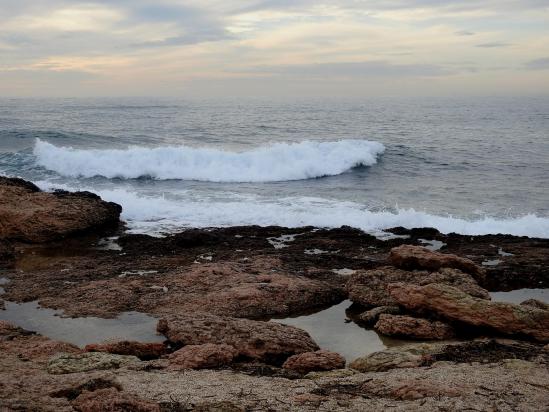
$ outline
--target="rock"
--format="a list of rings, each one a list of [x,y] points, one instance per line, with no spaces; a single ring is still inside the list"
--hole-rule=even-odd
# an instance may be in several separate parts
[[[549,342],[549,311],[531,307],[499,302],[494,302],[474,297],[454,287],[441,284],[431,284],[424,286],[397,283],[389,285],[391,296],[400,304],[411,310],[422,310],[433,311],[449,320],[458,321],[474,326],[490,328],[505,334],[518,334],[530,336],[542,342]]]
[[[375,352],[367,356],[356,359],[350,365],[351,368],[362,372],[380,372],[398,368],[412,368],[420,366],[423,364],[424,360],[423,356],[413,354],[405,351],[391,350]]]
[[[549,310],[549,304],[536,299],[529,299],[520,303],[520,305],[544,310]]]
[[[5,240],[0,239],[0,268],[12,266],[15,259],[15,252],[14,248],[12,244]],[[2,226],[2,224],[0,221],[0,231]]]
[[[469,259],[464,258],[451,254],[447,254],[429,250],[425,247],[410,245],[402,245],[391,249],[389,257],[389,262],[396,267],[408,270],[423,270],[436,271],[442,268],[453,268],[469,274],[473,276],[477,279],[482,279],[484,276],[484,270]]]
[[[64,374],[81,372],[85,372],[93,370],[98,370],[117,369],[121,367],[130,365],[139,362],[138,358],[134,356],[117,355],[99,352],[88,352],[80,354],[61,354],[50,359],[47,365],[47,371],[51,374]]]
[[[77,411],[82,412],[96,412],[100,411],[117,412],[160,412],[160,406],[153,402],[140,399],[134,396],[119,391],[115,388],[107,388],[103,389],[99,389],[93,392],[87,391],[82,392],[76,399],[71,402],[72,407]]]
[[[427,339],[442,340],[451,338],[455,335],[454,330],[450,325],[439,321],[431,321],[426,319],[416,318],[408,316],[403,316],[387,314],[381,314],[378,321],[374,327],[377,331],[385,335],[394,336],[402,336],[414,339]]]
[[[373,326],[378,320],[381,314],[390,314],[395,315],[400,314],[401,310],[399,306],[379,306],[364,312],[358,316],[359,321],[367,326]]]
[[[41,192],[34,184],[18,179],[0,177],[0,239],[36,243],[60,239],[75,234],[118,224],[121,211],[121,207],[114,203],[104,201],[94,194],[87,192],[59,192],[49,193]]]
[[[201,345],[188,345],[172,353],[169,357],[170,363],[168,369],[176,370],[183,369],[209,369],[216,368],[230,364],[239,352],[232,346],[224,344],[213,344],[209,343]]]
[[[130,341],[120,341],[118,342],[114,342],[98,344],[90,344],[85,346],[85,351],[90,352],[104,352],[114,354],[135,356],[142,360],[149,360],[158,358],[166,353],[167,349],[165,345],[161,343],[145,343]]]
[[[305,374],[309,372],[318,371],[328,371],[336,369],[341,369],[345,367],[345,358],[337,353],[323,350],[312,352],[308,352],[292,356],[283,364],[283,368],[297,371],[297,372]]]
[[[351,276],[347,283],[346,288],[352,301],[366,307],[371,306],[396,306],[397,302],[388,293],[387,286],[391,283],[401,282],[419,285],[423,285],[431,283],[442,283],[451,285],[472,295],[482,298],[489,299],[489,294],[485,289],[481,288],[471,276],[456,269],[441,269],[437,272],[419,271],[409,271],[398,269],[391,267],[379,267],[381,268],[356,273]]]
[[[158,332],[163,333],[171,343],[187,345],[200,345],[209,343],[230,345],[237,349],[239,355],[251,359],[265,361],[266,363],[281,364],[290,356],[295,354],[313,351],[320,349],[307,332],[297,328],[273,322],[266,322],[219,316],[203,313],[174,316],[160,320],[157,327]]]

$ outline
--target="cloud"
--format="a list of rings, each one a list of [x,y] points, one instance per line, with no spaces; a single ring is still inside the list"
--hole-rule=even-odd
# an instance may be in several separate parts
[[[526,68],[534,70],[549,70],[549,57],[545,58],[536,59],[526,63]]]
[[[471,31],[465,30],[459,30],[461,31],[456,31],[455,34],[459,36],[471,36],[475,35],[475,33]]]
[[[511,46],[513,44],[501,42],[489,42],[487,43],[478,44],[474,47],[485,48],[502,48]]]

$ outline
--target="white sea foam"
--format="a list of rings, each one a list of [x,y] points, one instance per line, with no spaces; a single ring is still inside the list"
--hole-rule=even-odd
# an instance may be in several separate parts
[[[127,149],[91,150],[76,149],[69,147],[59,147],[37,139],[34,149],[37,164],[66,177],[87,177],[102,176],[108,178],[121,178],[128,179],[146,177],[162,180],[167,179],[193,180],[219,182],[264,182],[297,180],[337,175],[357,166],[369,166],[375,164],[378,156],[384,152],[384,147],[381,143],[364,140],[343,140],[331,142],[306,141],[292,144],[280,143],[243,152],[232,152],[207,148],[196,148],[185,146],[175,146],[151,148],[143,147],[131,147]]]
[[[81,187],[77,189],[95,191],[104,199],[118,203],[123,206],[122,218],[126,220],[132,231],[152,234],[176,230],[186,227],[214,227],[257,224],[262,226],[275,225],[290,227],[312,226],[321,227],[338,227],[345,225],[361,229],[368,233],[381,234],[384,229],[400,226],[411,228],[418,227],[433,227],[444,233],[454,232],[466,235],[503,234],[549,238],[549,218],[531,214],[503,219],[490,217],[472,220],[448,216],[439,216],[412,209],[400,209],[395,212],[374,212],[355,202],[343,202],[311,197],[296,197],[273,200],[254,196],[236,196],[228,201],[209,198],[200,198],[196,195],[186,194],[184,199],[171,199],[163,197],[144,196],[124,189],[104,190],[96,190],[92,188]],[[44,189],[53,188],[76,189],[62,185],[53,185],[46,182],[34,182]]]

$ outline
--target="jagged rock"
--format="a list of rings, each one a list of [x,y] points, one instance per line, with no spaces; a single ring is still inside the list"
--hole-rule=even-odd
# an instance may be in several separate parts
[[[549,310],[549,304],[536,299],[529,299],[520,303],[520,305],[544,310]]]
[[[456,269],[442,268],[438,272],[418,271],[409,271],[388,266],[356,273],[351,276],[347,283],[346,288],[352,301],[364,306],[396,306],[397,302],[388,293],[387,286],[391,283],[401,282],[419,285],[423,285],[431,283],[442,283],[451,285],[472,295],[482,298],[489,299],[489,294],[485,289],[481,288],[471,276]]]
[[[239,352],[232,346],[224,344],[213,344],[209,343],[201,345],[188,345],[176,351],[169,356],[170,363],[168,369],[199,369],[216,368],[230,364]]]
[[[391,296],[400,304],[411,310],[422,310],[433,311],[449,320],[458,321],[476,326],[490,328],[506,334],[520,334],[530,336],[542,342],[549,342],[549,311],[510,303],[494,302],[474,297],[454,287],[441,284],[431,284],[422,286],[400,283],[388,285]]]
[[[85,351],[90,352],[104,352],[114,354],[135,356],[142,360],[149,360],[158,358],[166,353],[167,349],[165,345],[161,343],[146,343],[130,341],[120,341],[118,342],[111,342],[99,344],[90,344],[85,346]]]
[[[84,391],[75,399],[71,403],[72,407],[77,411],[82,412],[96,412],[100,411],[117,412],[160,412],[161,410],[158,404],[153,402],[140,399],[132,395],[119,391],[115,388],[107,388],[94,391]]]
[[[484,276],[484,270],[469,259],[464,258],[451,254],[447,254],[429,250],[425,247],[410,245],[402,245],[391,249],[389,257],[389,262],[396,267],[408,270],[423,270],[436,271],[442,268],[452,268],[460,270],[473,276],[477,279],[482,279]]]
[[[413,354],[405,351],[392,350],[387,350],[385,351],[375,352],[367,356],[356,359],[350,365],[351,368],[362,372],[381,372],[396,368],[411,368],[420,366],[423,364],[424,360],[423,356]]]
[[[266,322],[219,316],[203,313],[174,316],[160,320],[157,327],[158,332],[163,333],[172,343],[187,345],[200,345],[208,343],[231,345],[236,348],[241,356],[270,363],[282,363],[289,356],[300,353],[313,351],[320,349],[307,332],[294,327],[273,322]]]
[[[308,352],[292,356],[283,364],[283,368],[294,370],[303,374],[314,371],[327,371],[337,369],[341,369],[345,367],[345,358],[338,353],[322,350],[312,352]]]
[[[59,192],[49,193],[41,192],[34,184],[18,179],[0,177],[0,239],[28,242],[44,242],[62,238],[74,234],[88,231],[118,224],[121,211],[121,207],[114,203],[102,201],[98,196],[88,192]]]
[[[400,307],[396,306],[379,306],[364,312],[359,315],[358,318],[361,322],[367,326],[373,326],[379,319],[380,315],[384,314],[388,314],[397,315],[401,313]]]
[[[381,314],[378,321],[374,327],[377,331],[385,335],[394,336],[402,336],[414,339],[431,339],[440,340],[452,338],[455,335],[453,327],[440,321],[431,321],[426,319],[416,318],[409,316],[403,316],[387,314]]]
[[[139,362],[138,358],[134,356],[117,355],[100,352],[88,352],[80,354],[61,354],[50,359],[47,365],[47,371],[51,374],[64,374],[81,372],[85,372],[93,370],[98,370],[117,369],[121,367],[130,365]]]

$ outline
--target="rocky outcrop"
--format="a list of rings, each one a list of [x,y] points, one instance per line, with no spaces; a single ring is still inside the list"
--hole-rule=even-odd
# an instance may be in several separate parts
[[[377,322],[381,314],[386,314],[397,315],[401,313],[401,310],[399,306],[379,306],[362,313],[357,317],[360,322],[366,326],[374,326]]]
[[[293,370],[297,372],[305,374],[309,372],[318,371],[327,371],[337,369],[341,369],[345,367],[345,358],[337,353],[323,350],[312,352],[308,352],[292,356],[283,364],[283,368]]]
[[[86,372],[94,370],[99,370],[116,369],[139,362],[138,358],[134,356],[117,355],[100,352],[88,352],[80,354],[61,354],[50,359],[47,365],[47,371],[51,374],[65,374],[81,372]]]
[[[423,270],[436,271],[442,268],[452,268],[460,270],[473,276],[477,279],[481,279],[484,275],[484,270],[474,263],[472,260],[460,257],[452,254],[448,254],[432,251],[424,247],[411,245],[402,245],[391,249],[389,257],[389,262],[396,267],[408,270]]]
[[[164,334],[171,343],[182,345],[201,345],[209,343],[230,345],[237,349],[239,356],[268,363],[281,364],[290,356],[319,349],[307,332],[297,328],[273,322],[266,322],[219,316],[203,313],[167,317],[160,320],[157,327],[158,332]]]
[[[73,193],[62,191],[51,193],[43,192],[31,183],[18,179],[0,177],[0,239],[36,243],[60,239],[75,234],[94,230],[118,224],[121,208],[118,204],[103,201],[100,197],[89,192],[77,192]]]
[[[549,304],[536,299],[529,299],[520,303],[521,306],[525,306],[544,310],[549,310]]]
[[[160,412],[161,410],[158,404],[151,401],[143,400],[129,394],[120,391],[115,388],[105,388],[94,391],[84,391],[75,399],[71,402],[71,406],[77,411],[82,412],[96,412],[100,411],[119,412],[125,412],[129,411],[136,412]]]
[[[187,345],[169,355],[169,365],[168,369],[174,370],[189,369],[197,369],[218,368],[230,364],[238,354],[238,351],[232,346],[224,344],[214,344],[209,343],[201,345]]]
[[[423,356],[414,354],[404,351],[395,350],[395,351],[388,350],[384,351],[375,352],[367,356],[356,359],[350,365],[351,368],[362,372],[381,372],[397,368],[411,368],[420,366],[423,364],[424,360]]]
[[[349,294],[349,298],[354,302],[367,307],[372,306],[394,306],[398,303],[390,295],[387,288],[389,284],[399,282],[421,285],[432,283],[444,283],[455,287],[471,295],[486,299],[489,299],[489,294],[485,289],[481,288],[471,276],[456,269],[442,268],[438,272],[418,271],[410,271],[398,269],[388,266],[384,266],[377,269],[354,273],[347,282],[346,288]]]
[[[374,327],[379,333],[391,336],[400,336],[414,339],[441,340],[452,338],[455,334],[453,327],[445,323],[438,321],[432,321],[425,319],[408,316],[404,316],[387,314],[381,314],[378,321]]]
[[[85,346],[85,351],[90,352],[104,352],[113,354],[135,356],[142,360],[149,360],[158,358],[167,353],[167,347],[161,343],[145,343],[130,341],[120,341],[116,342],[112,342],[99,344],[90,344]]]
[[[449,320],[461,322],[479,327],[489,328],[505,334],[512,334],[526,335],[543,342],[549,342],[549,311],[522,305],[517,305],[509,303],[494,302],[474,297],[452,286],[441,284],[431,284],[422,286],[400,283],[389,285],[389,290],[392,297],[400,304],[411,310],[432,311]]]

